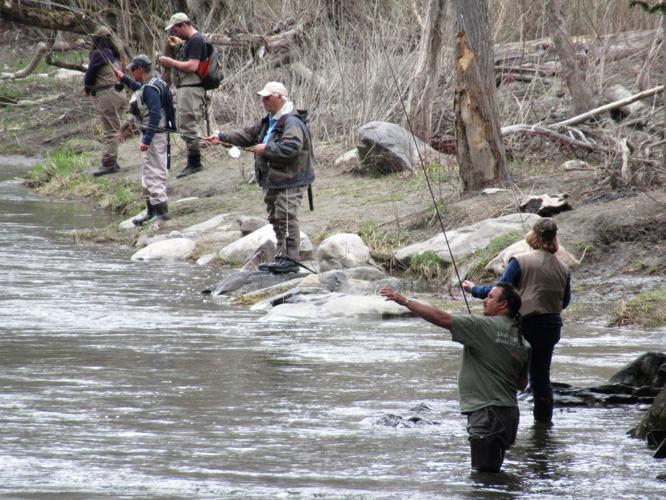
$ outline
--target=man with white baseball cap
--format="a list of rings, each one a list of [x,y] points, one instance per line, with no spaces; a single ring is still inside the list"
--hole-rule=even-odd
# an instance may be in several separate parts
[[[287,97],[287,92],[286,88],[281,82],[271,81],[266,84],[263,89],[257,92],[258,96],[267,97],[273,94],[276,94],[282,97]]]
[[[313,183],[315,176],[313,165],[313,143],[307,123],[307,111],[295,109],[294,105],[289,99],[286,87],[280,82],[270,81],[257,93],[261,98],[264,109],[269,113],[261,120],[245,128],[206,137],[206,141],[212,144],[224,143],[230,145],[235,145],[251,149],[255,155],[255,179],[264,191],[264,200],[268,214],[268,220],[272,225],[277,238],[278,248],[274,261],[259,268],[276,274],[298,272],[299,262],[300,233],[298,211],[306,189]]]

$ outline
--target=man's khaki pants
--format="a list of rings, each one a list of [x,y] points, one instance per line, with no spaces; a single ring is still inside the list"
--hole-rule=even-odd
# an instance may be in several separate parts
[[[120,129],[121,118],[127,110],[128,102],[124,92],[118,92],[112,88],[100,91],[93,98],[93,102],[97,115],[98,121],[103,131],[102,154],[101,162],[104,167],[113,167],[117,161],[118,147],[119,140],[117,136]]]
[[[304,195],[305,187],[300,186],[292,188],[276,190],[272,189],[265,190],[264,199],[268,214],[268,220],[272,225],[277,238],[277,246],[278,250],[276,257],[281,256],[286,257],[299,262],[300,230],[298,216],[298,212]]]
[[[190,137],[181,136],[187,145],[188,152],[200,152],[200,141],[192,137],[203,137],[201,125],[203,117],[205,102],[205,90],[201,87],[181,87],[176,89],[177,123],[179,132]]]
[[[156,133],[153,137],[152,141],[148,150],[140,153],[142,173],[142,184],[144,195],[149,201],[151,205],[156,205],[167,201],[167,133]]]

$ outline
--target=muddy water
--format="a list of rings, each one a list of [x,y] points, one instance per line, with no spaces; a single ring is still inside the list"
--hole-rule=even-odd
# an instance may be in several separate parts
[[[460,349],[442,331],[415,320],[266,325],[245,309],[207,300],[198,293],[219,277],[189,264],[149,265],[129,262],[132,250],[76,244],[67,231],[99,223],[84,205],[39,200],[10,179],[26,168],[4,166],[0,186],[0,444],[0,496],[8,498],[208,498],[345,497],[382,498],[587,496],[592,498],[655,497],[666,495],[666,484],[654,478],[665,469],[640,442],[627,438],[624,432],[639,420],[643,408],[580,408],[556,411],[556,426],[546,433],[534,431],[528,401],[521,401],[522,421],[518,439],[499,476],[470,474],[464,422],[457,411],[455,388]],[[568,325],[554,361],[555,379],[582,385],[602,383],[627,361],[648,350],[663,350],[665,332],[607,329],[602,326]],[[432,410],[419,415],[437,424],[395,428],[375,424],[386,414],[406,415],[421,402]]]

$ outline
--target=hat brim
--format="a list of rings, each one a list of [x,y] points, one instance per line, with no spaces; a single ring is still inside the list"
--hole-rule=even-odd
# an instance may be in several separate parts
[[[176,24],[181,24],[179,23],[172,23],[168,25],[167,26],[165,29],[166,32],[170,31]]]
[[[263,97],[267,97],[273,94],[274,92],[267,90],[261,89],[263,90],[258,91],[257,94],[258,95]]]

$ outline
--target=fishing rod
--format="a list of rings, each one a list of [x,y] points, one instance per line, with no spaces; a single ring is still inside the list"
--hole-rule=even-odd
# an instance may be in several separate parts
[[[386,48],[386,43],[381,43],[383,52],[395,87],[397,91],[400,104],[406,119],[407,124],[415,146],[420,165],[424,175],[426,182],[435,210],[451,259],[460,288],[462,292],[463,298],[469,314],[471,314],[471,310],[462,282],[460,275],[447,235],[441,214],[438,207],[437,203],[427,170],[411,124],[406,108],[394,70],[387,53]]]

